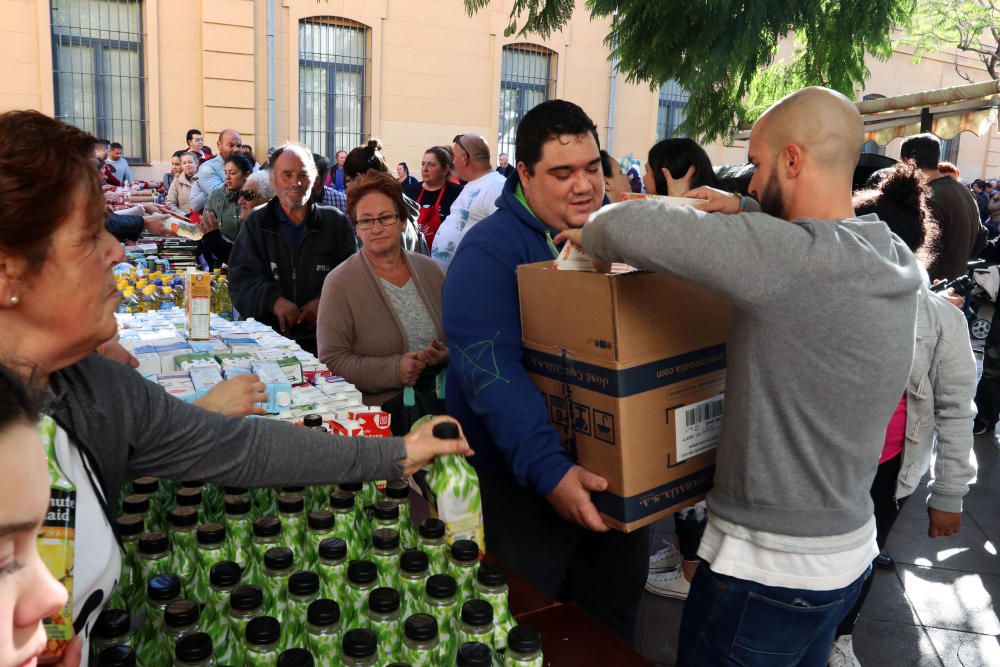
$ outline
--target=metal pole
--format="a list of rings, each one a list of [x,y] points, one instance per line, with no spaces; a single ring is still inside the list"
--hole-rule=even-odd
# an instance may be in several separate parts
[[[275,63],[274,40],[275,25],[274,4],[277,0],[267,0],[267,58],[268,80],[267,86],[268,98],[267,106],[268,120],[268,146],[276,145],[275,138],[276,133],[275,106]]]

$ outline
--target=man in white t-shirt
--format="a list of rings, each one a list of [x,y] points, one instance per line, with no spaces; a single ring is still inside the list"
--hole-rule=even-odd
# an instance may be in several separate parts
[[[451,206],[450,214],[441,224],[434,238],[431,256],[446,273],[454,254],[466,232],[481,220],[490,215],[497,209],[496,202],[502,191],[506,179],[492,168],[489,147],[484,137],[473,134],[455,136],[453,148],[455,171],[460,179],[467,182],[461,193]]]

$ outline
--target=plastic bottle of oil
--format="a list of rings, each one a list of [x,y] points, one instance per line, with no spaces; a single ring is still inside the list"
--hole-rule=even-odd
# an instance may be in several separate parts
[[[160,302],[155,293],[156,287],[153,285],[147,285],[143,290],[143,295],[139,298],[140,312],[158,311]]]

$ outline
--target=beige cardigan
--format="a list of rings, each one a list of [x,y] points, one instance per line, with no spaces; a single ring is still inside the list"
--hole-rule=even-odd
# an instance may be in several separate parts
[[[363,394],[365,405],[379,405],[402,391],[399,368],[401,356],[408,351],[407,336],[399,318],[383,289],[373,267],[362,250],[353,255],[328,274],[323,285],[317,319],[318,358],[333,372],[355,385]],[[441,315],[441,292],[445,276],[434,261],[422,255],[403,251],[404,257],[410,269],[411,278],[435,325],[439,341],[445,341]]]
[[[174,177],[165,200],[167,205],[174,211],[186,216],[190,212],[189,201],[191,191],[193,183],[197,178],[189,179],[183,172]]]

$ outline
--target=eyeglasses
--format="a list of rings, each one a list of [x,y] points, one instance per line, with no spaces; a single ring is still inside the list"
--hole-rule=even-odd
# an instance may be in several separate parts
[[[453,143],[459,146],[469,159],[471,159],[471,155],[467,149],[464,145],[461,140],[465,135],[462,134],[454,136]]]
[[[395,224],[399,216],[395,213],[385,214],[381,216],[373,218],[356,219],[356,225],[358,229],[365,230],[369,230],[373,228],[376,222],[383,228],[391,226]]]
[[[260,197],[257,191],[244,190],[239,190],[239,197],[244,200],[251,201]]]

